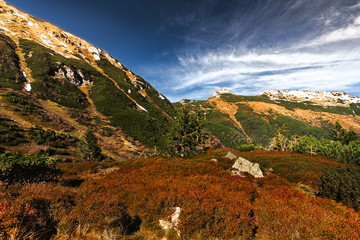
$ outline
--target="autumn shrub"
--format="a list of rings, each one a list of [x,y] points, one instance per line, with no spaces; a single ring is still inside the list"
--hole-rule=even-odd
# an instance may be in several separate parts
[[[324,171],[331,168],[339,165],[339,163],[333,160],[320,156],[308,156],[303,154],[286,152],[266,151],[260,150],[256,150],[251,152],[244,152],[238,153],[238,156],[241,156],[250,161],[258,163],[264,172],[270,171],[282,177],[293,183],[301,183],[309,185],[316,189],[318,186],[318,182]]]
[[[113,214],[119,214],[121,206],[125,206],[126,211],[132,219],[140,218],[144,222],[156,222],[160,219],[165,219],[170,214],[173,207],[182,207],[180,230],[183,237],[189,238],[197,234],[201,230],[207,237],[230,238],[236,236],[248,237],[252,235],[252,231],[254,227],[250,201],[255,190],[255,185],[246,179],[235,176],[231,177],[222,167],[215,164],[211,164],[206,155],[189,159],[173,158],[169,159],[157,158],[129,161],[120,166],[119,170],[108,175],[100,180],[91,180],[80,186],[75,208],[71,214],[81,224],[89,223],[102,229],[108,225],[107,216],[120,217]]]
[[[331,166],[338,166],[336,162],[322,157],[288,153],[260,151],[244,152],[228,149],[207,151],[207,153],[189,158],[163,158],[159,157],[133,160],[124,162],[78,162],[57,164],[63,173],[59,183],[51,182],[9,186],[3,190],[0,186],[0,232],[5,239],[16,232],[22,240],[29,236],[35,239],[159,239],[166,237],[170,239],[178,239],[176,230],[170,231],[161,230],[159,219],[168,220],[176,207],[181,207],[179,229],[182,239],[358,239],[360,235],[360,213],[332,200],[308,195],[294,188],[294,183],[308,183],[319,179],[320,172]],[[231,175],[231,167],[235,161],[224,157],[228,150],[253,162],[258,162],[265,171],[272,167],[274,172],[267,171],[264,178],[255,179],[251,176],[243,177]],[[68,187],[63,181],[76,179],[81,180],[81,184]],[[292,171],[302,172],[291,182]],[[278,170],[285,165],[285,171]],[[297,163],[291,168],[292,161]],[[31,222],[35,228],[29,228]],[[28,219],[22,223],[20,219]],[[209,161],[216,158],[217,162]]]
[[[0,239],[37,239],[41,240],[46,239],[52,239],[55,234],[71,232],[68,219],[68,215],[74,205],[74,195],[75,193],[73,189],[64,187],[56,183],[38,183],[34,184],[27,184],[22,186],[18,185],[11,185],[6,190],[0,188]]]
[[[3,239],[50,239],[56,232],[56,225],[49,211],[49,202],[42,199],[24,199],[19,197],[15,197],[5,193],[0,193],[0,237]]]
[[[254,212],[258,223],[257,236],[260,239],[359,239],[360,235],[360,222],[359,214],[352,210],[330,200],[313,197],[305,194],[295,189],[287,187],[279,187],[272,189],[259,191],[258,196],[254,204]]]

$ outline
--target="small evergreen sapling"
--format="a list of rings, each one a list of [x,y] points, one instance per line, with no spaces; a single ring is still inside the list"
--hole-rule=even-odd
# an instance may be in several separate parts
[[[203,150],[204,136],[203,128],[203,124],[204,118],[202,113],[198,111],[196,114],[190,114],[189,110],[184,108],[180,111],[178,117],[174,120],[173,126],[168,134],[168,151],[171,156],[188,157],[199,152]]]
[[[96,136],[91,128],[90,127],[82,137],[81,137],[77,147],[77,154],[80,160],[85,161],[100,161],[104,159],[104,155],[102,153],[101,147],[99,146],[97,137]]]

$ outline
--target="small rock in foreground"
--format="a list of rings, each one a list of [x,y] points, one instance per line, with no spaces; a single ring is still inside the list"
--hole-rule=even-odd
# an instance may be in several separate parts
[[[235,162],[233,166],[231,167],[235,170],[232,170],[232,174],[234,175],[238,175],[243,176],[242,173],[248,173],[252,175],[256,178],[260,178],[264,177],[262,172],[260,168],[258,163],[253,163],[241,157],[239,157]]]
[[[236,159],[238,157],[236,155],[229,151],[225,157],[226,158],[228,158],[232,160]]]

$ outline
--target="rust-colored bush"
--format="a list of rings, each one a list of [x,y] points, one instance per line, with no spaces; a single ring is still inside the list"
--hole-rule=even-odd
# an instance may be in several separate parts
[[[238,235],[245,236],[250,236],[254,227],[251,212],[251,198],[256,190],[254,184],[246,178],[232,176],[221,167],[210,162],[207,158],[198,157],[189,159],[171,158],[172,159],[154,158],[126,163],[117,171],[100,180],[93,180],[81,185],[77,201],[77,206],[72,213],[75,218],[82,215],[86,217],[82,221],[105,226],[104,216],[116,211],[118,203],[123,203],[127,208],[127,212],[133,217],[138,216],[145,221],[156,221],[167,216],[169,209],[176,207],[182,207],[180,229],[183,236],[188,237],[192,236],[201,230],[204,235],[222,238],[230,238]]]
[[[253,162],[258,162],[265,172],[265,178],[255,179],[250,176],[246,177],[232,176],[230,171],[234,161],[224,158],[228,150],[214,150],[205,154],[186,159],[178,158],[154,158],[133,160],[122,163],[111,162],[81,163],[64,163],[58,164],[64,173],[59,183],[49,183],[29,184],[22,186],[9,186],[9,189],[0,190],[0,235],[5,239],[9,236],[30,236],[36,239],[44,239],[44,235],[38,235],[46,230],[55,239],[94,239],[114,237],[123,238],[127,235],[160,238],[176,233],[176,231],[165,233],[159,226],[159,219],[167,220],[175,207],[181,207],[179,230],[183,239],[354,239],[359,239],[360,219],[359,213],[331,200],[310,196],[294,188],[294,185],[305,186],[317,181],[322,170],[334,165],[333,161],[319,157],[304,156],[299,154],[260,151],[246,152],[231,151]],[[72,179],[81,180],[82,184],[64,188],[65,181]],[[218,162],[210,162],[215,157]],[[273,168],[273,173],[268,168]]]
[[[341,205],[329,200],[306,195],[295,189],[287,187],[283,187],[275,189],[259,191],[259,195],[254,204],[255,215],[257,219],[258,229],[258,237],[261,239],[359,239],[360,235],[360,219],[358,213]]]

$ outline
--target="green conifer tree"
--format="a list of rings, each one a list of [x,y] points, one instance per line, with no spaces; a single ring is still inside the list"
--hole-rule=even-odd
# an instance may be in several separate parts
[[[91,128],[90,127],[82,137],[81,137],[77,147],[77,151],[79,159],[83,161],[99,161],[101,160],[105,157],[102,153],[101,147],[99,146],[97,137],[96,136]]]
[[[203,128],[203,122],[204,118],[202,112],[197,112],[197,114],[190,114],[188,109],[184,108],[180,110],[178,117],[174,121],[173,126],[168,134],[168,152],[171,156],[188,157],[194,154],[203,150],[204,137]]]

